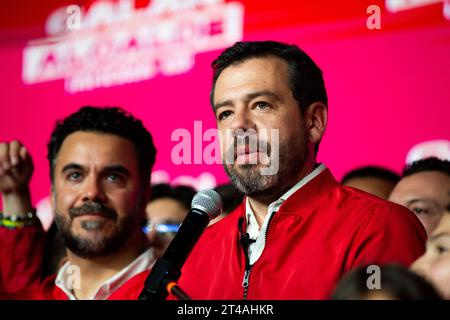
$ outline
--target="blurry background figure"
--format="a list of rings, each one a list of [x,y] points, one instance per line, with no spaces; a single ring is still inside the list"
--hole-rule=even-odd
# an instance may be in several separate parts
[[[371,278],[376,274],[368,271],[367,267],[363,267],[355,269],[343,277],[336,288],[332,298],[334,300],[439,300],[441,297],[431,284],[421,277],[407,269],[399,265],[386,265],[380,267],[380,272],[379,289],[375,288],[369,289],[368,283],[372,284]]]
[[[427,158],[433,157],[444,160],[450,160],[450,140],[430,140],[418,143],[411,148],[408,152],[405,160],[407,165],[408,165],[416,161],[421,160]]]
[[[435,230],[431,235],[427,243],[425,254],[412,264],[411,269],[424,277],[434,285],[445,300],[450,300],[450,206],[448,206]]]
[[[54,214],[53,210],[51,206],[50,196],[47,196],[39,201],[36,205],[36,215],[39,219],[42,225],[43,229],[47,232],[49,232],[54,220]]]
[[[146,210],[146,214],[147,220],[143,229],[146,234],[150,244],[154,249],[155,258],[158,258],[162,255],[178,230],[181,223],[185,218],[191,207],[191,203],[192,199],[196,193],[196,190],[187,186],[179,186],[173,187],[168,184],[158,184],[153,186],[152,185],[151,199],[147,205]]]
[[[376,166],[365,166],[353,170],[347,173],[342,179],[342,185],[349,186],[364,191],[384,199],[387,199],[397,183],[400,179],[400,176],[394,172],[388,169]]]
[[[59,269],[63,266],[67,259],[66,246],[65,246],[63,238],[56,225],[56,223],[52,223],[47,233],[42,266],[42,279],[45,279],[47,277],[58,273]]]
[[[425,228],[428,236],[433,232],[440,220],[445,209],[450,203],[450,161],[442,160],[432,157],[413,162],[413,163],[406,166],[403,172],[402,177],[390,195],[389,200],[404,206],[408,208],[415,213]]]
[[[232,183],[228,183],[226,184],[222,184],[213,189],[218,192],[222,199],[223,205],[223,210],[222,214],[211,220],[210,225],[217,222],[226,216],[237,208],[243,200],[244,196],[240,191],[236,189]]]

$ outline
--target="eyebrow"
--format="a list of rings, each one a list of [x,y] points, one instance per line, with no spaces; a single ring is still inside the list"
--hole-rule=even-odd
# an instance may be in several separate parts
[[[116,164],[118,165],[111,165],[106,167],[101,171],[106,172],[116,172],[121,173],[127,176],[131,176],[130,171],[123,166],[124,165],[120,165]],[[82,165],[75,163],[68,163],[70,164],[65,165],[61,171],[62,173],[66,172],[70,170],[76,170],[85,171],[85,169]]]
[[[79,170],[84,171],[84,167],[82,165],[75,163],[69,163],[62,168],[61,172],[63,173],[70,170]]]
[[[424,202],[432,205],[435,206],[439,207],[439,204],[435,201],[427,199],[415,198],[416,199],[412,199],[408,201],[407,201],[406,205],[409,206],[415,203],[420,202]]]
[[[444,237],[450,237],[450,234],[447,232],[442,232],[435,235],[432,235],[429,239],[429,241],[433,241],[439,238]]]
[[[127,176],[131,176],[130,171],[123,166],[121,165],[110,165],[112,166],[108,166],[102,171],[109,172],[116,172],[121,173]]]
[[[266,90],[260,90],[262,91],[258,91],[247,94],[244,96],[244,100],[247,102],[255,98],[262,96],[267,96],[279,101],[281,100],[278,95],[270,91]],[[229,106],[233,105],[233,104],[232,100],[225,100],[225,101],[214,104],[214,111],[216,111],[220,108],[225,106]]]

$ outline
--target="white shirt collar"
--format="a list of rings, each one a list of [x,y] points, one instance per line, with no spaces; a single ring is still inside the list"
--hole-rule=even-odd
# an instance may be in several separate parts
[[[260,229],[255,216],[255,215],[250,205],[248,198],[246,198],[246,206],[247,232],[251,239],[256,239],[256,241],[249,246],[249,251],[250,263],[251,265],[257,261],[265,247],[265,236],[259,236],[262,234],[266,234],[269,222],[273,214],[278,211],[282,204],[286,200],[297,191],[317,176],[327,168],[324,164],[319,164],[314,170],[304,177],[277,200],[271,203],[268,208],[268,212]]]
[[[144,252],[126,267],[100,285],[100,286],[94,295],[86,300],[105,300],[114,292],[130,279],[140,273],[151,269],[156,260],[153,254],[152,247]],[[80,285],[80,271],[78,267],[67,262],[66,262],[59,271],[55,280],[55,285],[61,289],[66,294],[70,300],[77,300],[73,292],[75,287]]]

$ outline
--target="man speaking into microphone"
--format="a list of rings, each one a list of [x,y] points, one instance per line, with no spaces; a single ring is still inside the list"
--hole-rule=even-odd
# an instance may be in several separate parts
[[[325,165],[316,162],[319,144],[325,132],[328,119],[328,99],[321,70],[307,54],[297,47],[277,42],[240,42],[225,50],[212,64],[214,74],[211,95],[211,100],[221,138],[220,142],[225,169],[236,187],[246,195],[241,205],[224,219],[206,229],[185,263],[178,284],[192,299],[327,299],[342,275],[358,265],[396,263],[408,265],[423,253],[426,235],[418,219],[406,209],[368,194],[339,184]],[[250,142],[254,135],[258,136],[256,149]]]

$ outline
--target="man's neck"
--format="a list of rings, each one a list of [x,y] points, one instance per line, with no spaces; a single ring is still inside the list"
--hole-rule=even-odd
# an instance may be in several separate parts
[[[248,197],[248,200],[260,228],[261,227],[268,213],[268,209],[271,203],[277,200],[282,196],[302,179],[314,170],[315,163],[305,165],[298,175],[288,181],[289,182],[285,184],[280,188],[279,186],[275,192],[270,192],[267,194]]]
[[[75,288],[73,291],[77,299],[90,299],[104,282],[115,275],[132,262],[143,252],[148,248],[143,234],[137,233],[127,241],[128,242],[116,252],[110,255],[102,257],[90,259],[81,258],[68,250],[68,259],[71,265],[75,265],[79,267],[80,271],[80,284],[79,288]]]

